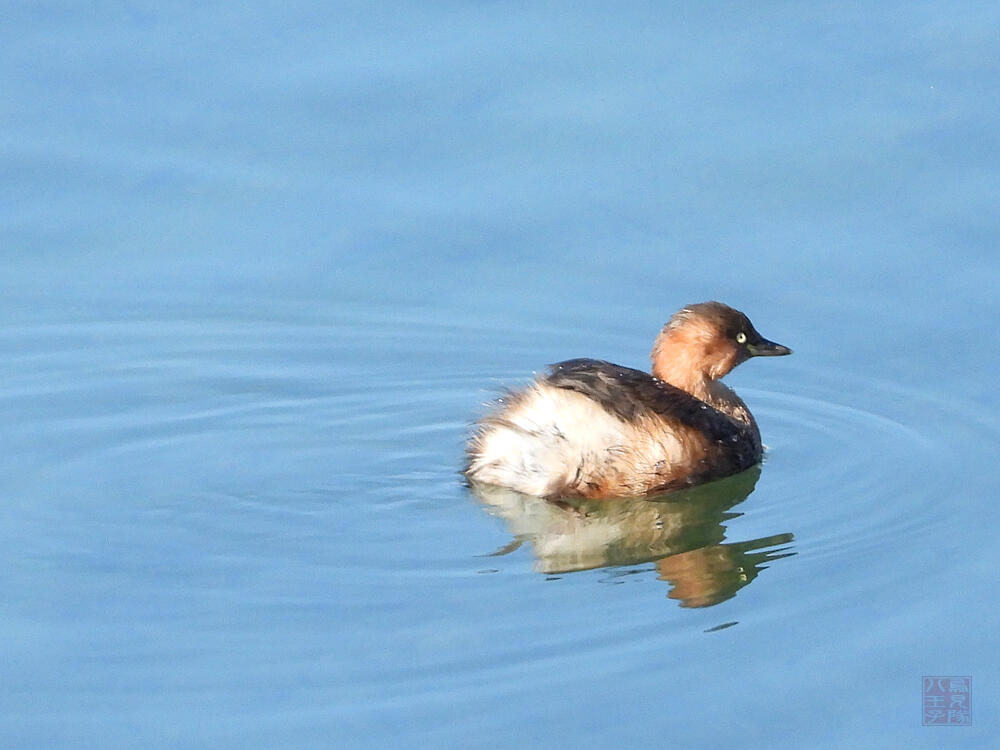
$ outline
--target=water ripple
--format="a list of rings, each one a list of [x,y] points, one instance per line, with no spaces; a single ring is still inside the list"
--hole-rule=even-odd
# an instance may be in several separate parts
[[[9,464],[26,458],[69,483],[99,474],[106,466],[144,465],[148,472],[190,467],[193,483],[211,460],[245,468],[247,461],[271,462],[288,483],[274,494],[240,486],[207,488],[206,503],[237,497],[247,510],[277,511],[297,492],[309,513],[326,502],[389,516],[442,511],[464,493],[459,475],[462,442],[471,422],[500,388],[525,382],[531,375],[517,364],[523,360],[540,366],[538,332],[510,325],[496,329],[474,321],[437,322],[427,318],[405,327],[392,315],[361,314],[323,324],[315,322],[148,320],[12,327],[1,334],[7,352],[0,410],[20,425],[23,440],[6,457]],[[966,403],[866,377],[813,370],[800,365],[760,376],[759,387],[737,387],[758,417],[768,452],[759,488],[734,512],[729,537],[785,544],[795,535],[796,569],[810,576],[836,561],[861,560],[892,544],[920,545],[949,534],[955,521],[941,508],[953,492],[971,441],[988,453],[998,445],[996,421]],[[463,575],[472,559],[440,546],[416,551],[374,545],[362,556],[371,564],[398,574]],[[611,553],[552,548],[547,573],[604,565],[626,567],[681,551],[655,535],[631,540],[650,549],[633,560],[620,539]],[[582,351],[588,334],[555,327],[544,333]],[[615,536],[623,520],[610,518],[584,532]],[[679,560],[656,571],[662,577],[685,575]],[[902,570],[885,570],[865,583],[890,583]],[[659,509],[645,505],[631,510],[645,522]],[[621,337],[606,333],[603,344],[620,343]],[[706,571],[715,563],[708,556],[697,563]],[[725,553],[753,556],[752,541],[749,548]],[[215,473],[212,481],[240,483]],[[583,554],[575,563],[564,554]]]

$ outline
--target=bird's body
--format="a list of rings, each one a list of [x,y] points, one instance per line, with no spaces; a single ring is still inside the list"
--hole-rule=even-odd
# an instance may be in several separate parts
[[[787,348],[761,338],[743,314],[718,302],[688,306],[672,317],[653,345],[653,374],[594,359],[574,359],[554,365],[527,388],[500,400],[497,411],[483,419],[469,443],[466,474],[471,481],[507,487],[530,495],[600,497],[644,495],[697,484],[737,473],[759,462],[762,454],[759,429],[747,406],[718,379],[749,356],[790,353]]]

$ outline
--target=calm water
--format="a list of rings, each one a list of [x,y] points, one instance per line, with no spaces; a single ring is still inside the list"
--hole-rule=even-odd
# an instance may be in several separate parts
[[[0,32],[3,273],[0,277],[0,591],[0,744],[5,748],[763,747],[992,747],[998,698],[997,502],[1000,195],[1000,10],[992,3],[601,5],[247,3],[231,6],[51,2],[8,5]],[[458,475],[467,428],[496,393],[556,360],[588,355],[642,367],[657,329],[680,304],[714,297],[746,310],[763,334],[795,348],[793,358],[747,362],[729,378],[757,415],[769,451],[763,469],[660,500],[558,505],[499,491],[472,494]],[[921,727],[921,675],[972,675],[973,727]]]

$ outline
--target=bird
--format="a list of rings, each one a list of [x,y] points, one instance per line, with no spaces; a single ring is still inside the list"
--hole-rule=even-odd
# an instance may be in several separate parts
[[[478,421],[467,443],[464,474],[470,483],[501,486],[528,495],[550,498],[571,497],[598,498],[630,497],[663,493],[733,475],[761,462],[763,451],[758,424],[743,400],[720,380],[736,366],[753,357],[791,355],[791,349],[762,337],[745,314],[721,302],[709,301],[684,306],[670,317],[655,339],[651,354],[651,373],[598,359],[578,358],[553,364],[527,387],[499,398],[491,412]]]

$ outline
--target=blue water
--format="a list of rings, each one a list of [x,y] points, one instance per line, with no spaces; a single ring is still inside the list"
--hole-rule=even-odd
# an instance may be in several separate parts
[[[0,279],[0,746],[7,748],[715,747],[992,747],[998,698],[996,460],[1000,439],[996,389],[1000,227],[1000,9],[989,3],[694,4],[276,4],[8,3],[0,30],[0,251],[5,261]],[[757,415],[769,453],[761,470],[683,496],[561,506],[517,495],[472,493],[459,474],[468,427],[502,388],[519,386],[550,362],[588,355],[643,368],[657,329],[683,303],[718,298],[747,312],[762,334],[793,347],[794,357],[745,363],[728,378]],[[921,727],[921,676],[972,675],[972,727]]]

